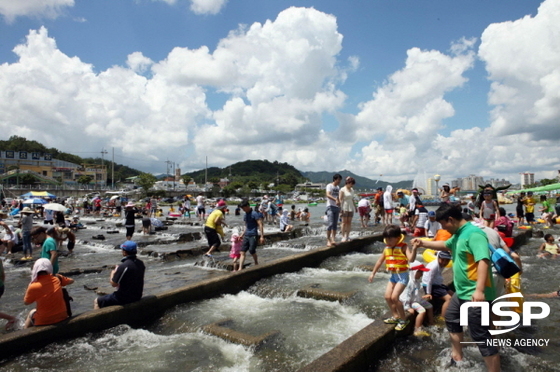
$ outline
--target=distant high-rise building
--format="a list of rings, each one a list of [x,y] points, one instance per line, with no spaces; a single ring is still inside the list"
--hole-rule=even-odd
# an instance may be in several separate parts
[[[523,188],[527,185],[533,184],[535,183],[534,178],[534,173],[524,172],[525,173],[520,173],[521,178],[520,180],[521,188]]]
[[[503,179],[499,180],[500,179],[491,179],[491,180],[487,182],[490,183],[493,187],[497,188],[498,187],[506,186],[511,184],[512,183],[507,180]]]
[[[459,177],[456,181],[452,182],[453,187],[460,187],[462,191],[474,191],[478,190],[478,186],[480,185],[484,185],[484,180],[482,177],[474,175],[469,175],[468,177],[460,178]]]

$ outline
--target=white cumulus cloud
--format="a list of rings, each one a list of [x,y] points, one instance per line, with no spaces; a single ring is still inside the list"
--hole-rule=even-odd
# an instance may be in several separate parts
[[[2,14],[8,23],[13,22],[16,17],[23,16],[54,18],[58,17],[63,12],[65,8],[74,6],[74,0],[0,0],[0,14]]]
[[[560,139],[560,43],[560,0],[549,0],[542,3],[536,16],[527,16],[519,20],[490,25],[482,35],[479,56],[485,63],[492,85],[488,100],[495,107],[492,113],[492,126],[495,134],[499,136],[525,133],[529,133],[533,139],[546,139],[556,141]]]
[[[7,136],[15,134],[70,152],[78,150],[98,153],[103,148],[115,147],[131,159],[139,159],[132,166],[151,171],[161,171],[166,158],[180,163],[183,170],[203,168],[206,155],[213,166],[224,166],[247,159],[265,159],[291,163],[299,169],[316,171],[348,169],[360,175],[391,180],[412,179],[418,170],[435,171],[448,179],[475,173],[486,177],[507,176],[514,182],[516,174],[528,167],[542,174],[560,168],[560,153],[556,150],[560,134],[560,56],[559,39],[560,0],[546,0],[536,16],[491,25],[483,32],[477,56],[476,39],[460,39],[447,52],[411,48],[403,55],[404,65],[373,90],[371,98],[360,104],[354,113],[345,113],[347,96],[343,89],[346,75],[368,69],[356,54],[341,61],[343,39],[334,16],[309,8],[289,8],[279,13],[276,19],[242,26],[226,35],[214,45],[203,45],[196,48],[175,47],[163,60],[152,61],[140,51],[131,52],[121,64],[99,72],[79,57],[71,57],[60,50],[46,28],[30,31],[25,42],[13,48],[18,60],[0,65],[0,131]],[[476,63],[484,63],[491,85],[488,100],[492,108],[488,123],[475,123],[450,131],[445,126],[456,113],[451,93],[468,94],[469,73]]]
[[[227,0],[191,0],[191,4],[190,9],[196,14],[210,14],[214,15],[220,12],[222,8],[227,4]]]

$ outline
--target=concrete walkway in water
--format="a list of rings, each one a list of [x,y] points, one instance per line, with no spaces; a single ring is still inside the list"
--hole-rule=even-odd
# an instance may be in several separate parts
[[[255,266],[236,273],[226,273],[214,278],[197,281],[181,287],[146,296],[139,302],[124,306],[118,306],[92,311],[87,311],[57,325],[40,327],[12,332],[0,337],[0,359],[20,354],[30,349],[42,347],[50,343],[80,336],[90,332],[98,332],[122,324],[137,326],[145,325],[157,319],[166,311],[180,304],[206,299],[228,293],[234,294],[248,288],[260,279],[287,272],[295,272],[307,267],[318,267],[326,258],[361,250],[366,246],[381,240],[381,227],[366,230],[369,235],[330,248],[322,247],[294,254]],[[393,342],[397,336],[393,326],[376,321],[302,369],[304,371],[346,371],[367,370]],[[301,228],[289,233],[267,234],[267,242],[296,238],[305,234]],[[213,332],[220,332],[223,323],[213,326]],[[526,235],[519,235],[516,244],[521,244]],[[142,244],[144,250],[150,251],[150,244]],[[412,326],[404,332],[400,332],[399,336],[411,332]],[[200,254],[204,251],[199,247],[200,251],[192,255]],[[324,293],[319,295],[331,296],[332,294]]]
[[[164,312],[177,305],[188,302],[206,299],[228,293],[236,293],[249,287],[261,279],[282,273],[298,271],[305,267],[315,267],[329,257],[360,250],[365,246],[381,240],[381,236],[376,234],[345,243],[341,243],[332,248],[323,247],[295,254],[270,262],[250,267],[242,271],[228,274],[215,278],[201,281],[179,288],[154,295],[146,296],[139,302],[124,306],[117,306],[96,310],[88,311],[56,325],[32,328],[13,332],[0,337],[0,358],[4,358],[22,353],[31,349],[39,348],[53,342],[80,336],[90,332],[96,332],[122,324],[137,326],[148,324],[161,316]],[[299,234],[297,230],[291,233],[283,233],[285,238]],[[280,238],[279,234],[268,237],[268,239]]]

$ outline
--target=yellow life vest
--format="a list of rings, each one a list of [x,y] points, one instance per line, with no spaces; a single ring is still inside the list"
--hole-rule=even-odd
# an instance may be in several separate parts
[[[396,273],[405,272],[409,270],[408,259],[401,248],[407,245],[404,242],[404,235],[402,235],[401,238],[395,247],[386,247],[384,250],[386,269],[391,273]]]

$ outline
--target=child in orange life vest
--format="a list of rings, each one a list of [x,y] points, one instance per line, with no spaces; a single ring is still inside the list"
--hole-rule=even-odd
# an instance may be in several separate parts
[[[403,303],[398,299],[408,283],[409,277],[409,262],[413,262],[416,258],[416,247],[409,249],[407,245],[404,241],[404,236],[399,226],[393,225],[387,225],[383,233],[384,241],[387,245],[374,267],[372,273],[367,280],[371,283],[384,261],[387,270],[391,275],[387,285],[384,297],[393,315],[383,321],[388,324],[398,324],[395,328],[398,331],[405,329],[409,322],[406,318]]]

